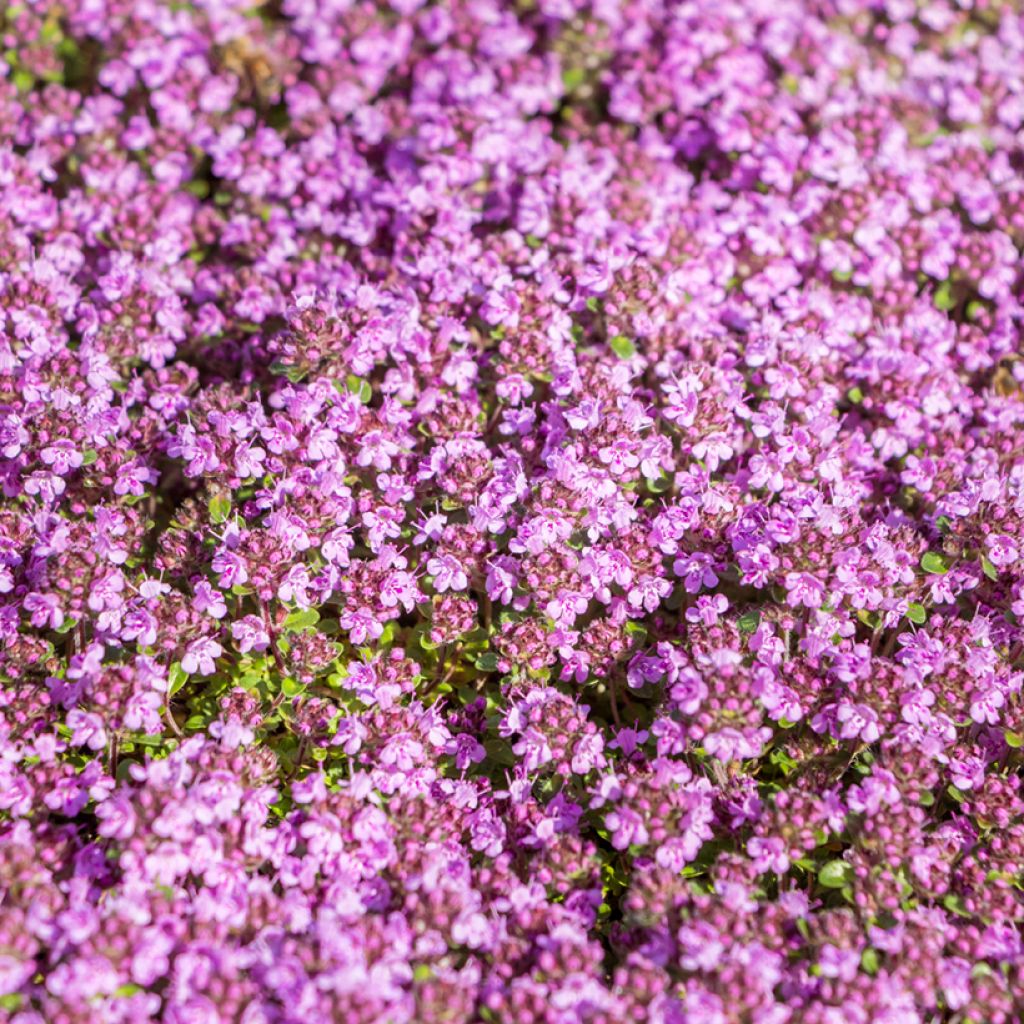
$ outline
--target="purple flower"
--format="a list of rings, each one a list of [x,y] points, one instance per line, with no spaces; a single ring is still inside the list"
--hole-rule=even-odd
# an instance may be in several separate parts
[[[262,652],[270,646],[270,637],[263,623],[257,616],[250,615],[234,621],[231,626],[232,636],[240,652],[245,653],[252,651]]]
[[[215,661],[223,652],[221,645],[211,638],[199,638],[188,645],[181,661],[181,668],[188,674],[212,675],[216,670]]]
[[[86,746],[93,751],[104,749],[107,743],[107,735],[102,718],[97,714],[74,708],[67,713],[66,724],[72,733],[70,741],[74,746]]]
[[[787,595],[787,603],[791,606],[803,606],[809,608],[819,608],[824,601],[824,587],[816,577],[808,573],[788,573],[785,580]]]
[[[752,864],[758,872],[771,872],[782,875],[788,871],[790,863],[788,852],[782,840],[777,837],[754,837],[747,842],[747,851],[752,859]]]
[[[878,715],[874,710],[862,704],[840,703],[836,711],[836,719],[840,726],[839,735],[841,739],[859,739],[865,743],[873,743],[878,740],[881,735],[878,722]]]
[[[46,465],[52,468],[53,472],[61,476],[65,476],[82,465],[83,461],[83,456],[74,446],[71,441],[61,440],[43,448],[40,453],[40,459]]]
[[[702,622],[707,626],[713,626],[727,609],[729,605],[728,599],[722,593],[709,596],[705,595],[697,598],[696,604],[686,610],[686,620],[692,623]]]
[[[126,795],[121,794],[110,797],[97,805],[95,814],[99,820],[98,833],[105,837],[123,841],[130,839],[136,830],[137,818],[133,807]]]
[[[736,4],[284,1],[247,13],[234,3],[127,5],[65,1],[7,5],[8,72],[0,83],[0,772],[0,1007],[14,1020],[246,1021],[636,1020],[694,1024],[1013,1019],[1022,953],[1014,879],[1024,858],[1024,788],[1018,775],[1024,647],[1024,294],[1021,287],[1024,97],[1019,16],[1013,5],[953,3]]]
[[[620,808],[605,815],[604,822],[611,836],[612,846],[617,850],[624,850],[633,845],[644,846],[649,842],[649,834],[639,814],[627,808]]]
[[[444,593],[449,590],[456,591],[464,590],[468,585],[468,577],[458,560],[452,555],[444,554],[430,559],[427,563],[427,570],[433,578],[434,589],[439,593]]]

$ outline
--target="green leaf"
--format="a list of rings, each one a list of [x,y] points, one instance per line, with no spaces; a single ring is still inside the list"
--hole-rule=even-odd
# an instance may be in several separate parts
[[[778,767],[785,776],[791,775],[792,771],[799,767],[799,762],[791,756],[782,748],[773,748],[769,755],[769,759],[772,764]]]
[[[671,487],[673,480],[662,470],[658,477],[653,480],[647,480],[647,487],[650,492],[657,494],[667,491]]]
[[[943,900],[943,904],[946,909],[952,913],[964,917],[971,917],[970,913],[966,908],[960,895],[952,893],[948,893]]]
[[[282,679],[282,690],[287,697],[293,697],[297,696],[303,692],[305,687],[301,682],[289,676]]]
[[[286,617],[284,624],[284,629],[288,632],[300,632],[308,628],[315,627],[321,618],[317,609],[309,608],[293,612]]]
[[[934,294],[934,304],[936,308],[942,311],[949,311],[955,308],[957,301],[954,295],[951,282],[948,279],[939,285]]]
[[[179,691],[188,679],[188,675],[181,666],[180,662],[174,662],[170,668],[168,676],[169,683],[168,688],[168,693],[171,698]]]
[[[906,616],[912,623],[918,624],[922,624],[926,621],[927,615],[926,609],[922,605],[915,603],[909,603]]]
[[[981,565],[984,573],[990,580],[997,581],[999,577],[999,571],[991,561],[983,554],[981,557]]]
[[[1014,749],[1020,749],[1024,744],[1024,736],[1010,730],[1006,730],[1004,733],[1004,739],[1008,746]]]
[[[921,560],[921,566],[925,572],[933,574],[943,574],[947,573],[950,567],[950,559],[943,553],[930,551],[925,553]]]
[[[88,466],[94,464],[98,458],[98,452],[94,449],[87,449],[82,453],[83,457],[82,466]]]
[[[878,951],[872,947],[867,947],[863,952],[861,958],[861,964],[862,968],[867,974],[872,975],[877,974],[879,967],[879,960]]]
[[[508,743],[499,737],[487,740],[484,744],[488,759],[488,763],[506,767],[510,767],[516,764],[517,760]]]
[[[612,350],[620,359],[627,360],[633,358],[636,354],[636,349],[634,344],[629,337],[620,334],[613,337],[609,343]]]
[[[753,610],[745,613],[738,619],[737,626],[740,632],[746,634],[751,634],[756,631],[760,623],[761,615],[760,610]]]
[[[855,386],[848,391],[847,396],[848,400],[853,404],[860,404],[863,402],[864,396],[863,392],[860,387]]]
[[[425,631],[421,631],[416,638],[421,648],[426,652],[432,652],[438,650],[440,645],[433,642],[430,638],[429,634]]]
[[[499,666],[499,658],[496,652],[490,651],[484,651],[476,660],[475,664],[478,669],[483,672],[493,672],[497,670]]]
[[[346,379],[346,384],[349,391],[356,396],[362,404],[369,404],[372,398],[373,394],[372,386],[364,379],[349,374]]]
[[[818,874],[818,881],[824,888],[839,889],[849,883],[853,877],[853,868],[848,862],[838,859],[827,862],[820,870]]]
[[[585,79],[586,70],[582,67],[572,67],[564,70],[562,74],[562,80],[566,92],[572,92],[582,84]]]
[[[229,496],[222,494],[217,494],[212,497],[208,504],[208,508],[211,520],[214,524],[222,524],[227,520],[231,512],[231,500]]]

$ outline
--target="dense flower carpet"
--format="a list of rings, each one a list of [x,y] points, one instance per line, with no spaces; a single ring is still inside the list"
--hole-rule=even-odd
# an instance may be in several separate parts
[[[1024,7],[997,0],[8,0],[0,17],[0,1020],[14,1024],[1017,1024],[1024,1019],[1024,263]]]

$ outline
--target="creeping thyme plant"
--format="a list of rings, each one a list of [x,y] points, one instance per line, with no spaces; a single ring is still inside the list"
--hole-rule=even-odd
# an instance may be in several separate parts
[[[14,1024],[310,1024],[1015,1024],[1024,1018],[1024,272],[1024,7],[1016,0],[254,0],[7,0],[0,22],[0,1020]]]

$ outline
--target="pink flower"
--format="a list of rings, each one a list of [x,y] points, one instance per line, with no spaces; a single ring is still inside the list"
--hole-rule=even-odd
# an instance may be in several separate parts
[[[97,714],[74,708],[67,713],[66,724],[72,733],[70,742],[75,746],[87,746],[90,750],[97,751],[105,748],[107,743],[107,736],[103,719]]]
[[[460,591],[466,589],[468,585],[468,578],[460,563],[453,555],[447,554],[431,557],[427,563],[427,570],[433,578],[434,589],[439,593],[444,593],[449,590],[454,591]]]
[[[985,544],[989,560],[997,567],[1002,569],[1013,565],[1019,558],[1019,551],[1014,541],[1008,536],[1004,534],[991,534],[985,538]]]
[[[628,603],[635,608],[642,608],[648,612],[653,612],[658,608],[662,600],[671,593],[672,587],[670,583],[662,577],[655,577],[647,575],[634,582],[627,596]]]
[[[753,865],[758,872],[772,872],[778,874],[784,874],[789,869],[790,859],[785,844],[780,838],[773,836],[765,838],[755,836],[747,842],[747,851],[752,859]]]
[[[825,589],[821,582],[813,575],[809,573],[789,572],[784,579],[787,592],[786,600],[789,605],[794,607],[801,605],[808,608],[818,608],[823,604]]]
[[[261,619],[254,615],[249,615],[235,621],[231,625],[232,636],[240,653],[247,653],[254,650],[259,652],[267,649],[270,644],[270,637]]]
[[[223,653],[221,646],[214,640],[210,638],[199,638],[188,645],[185,653],[181,660],[182,670],[188,674],[212,675],[216,670],[215,659]]]
[[[640,457],[635,453],[633,443],[628,439],[620,438],[608,446],[601,448],[598,453],[601,462],[608,466],[610,472],[615,475],[620,475],[640,465]]]
[[[631,846],[645,846],[648,842],[650,837],[641,817],[638,813],[626,807],[622,807],[605,815],[604,822],[611,836],[611,844],[617,850],[624,850]]]
[[[196,584],[194,591],[193,604],[198,611],[203,612],[218,620],[226,615],[227,607],[222,594],[214,589],[205,579]]]
[[[859,739],[866,743],[873,743],[879,739],[880,735],[877,713],[867,705],[840,703],[836,711],[836,719],[840,726],[839,735],[841,739]]]
[[[970,717],[975,723],[995,725],[1000,722],[1000,711],[1005,703],[1005,695],[998,689],[993,687],[975,696],[970,705]]]
[[[65,476],[82,465],[84,456],[75,448],[71,441],[60,440],[42,449],[40,456],[41,461],[52,468],[53,472],[60,476]]]
[[[699,596],[695,604],[686,610],[686,620],[692,623],[702,622],[705,626],[713,626],[729,607],[728,599],[723,594]]]
[[[136,829],[137,819],[133,806],[126,794],[116,794],[97,804],[95,813],[99,823],[97,830],[101,836],[122,841],[130,839]]]

